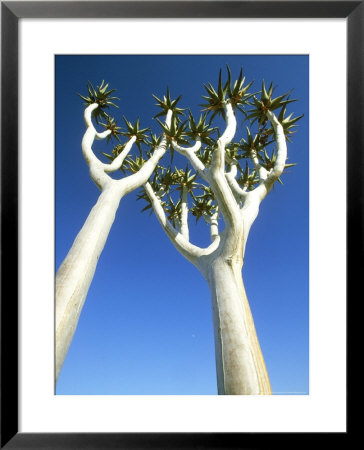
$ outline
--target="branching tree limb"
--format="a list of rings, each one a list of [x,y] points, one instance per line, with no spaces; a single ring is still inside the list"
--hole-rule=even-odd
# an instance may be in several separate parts
[[[227,82],[223,84],[220,70],[217,90],[209,82],[205,87],[208,95],[202,97],[207,101],[203,106],[205,111],[196,122],[189,112],[189,128],[176,117],[173,128],[168,130],[169,147],[188,159],[195,174],[189,168],[181,169],[157,166],[153,176],[153,187],[149,182],[144,185],[145,194],[138,196],[148,202],[147,208],[152,208],[167,235],[178,251],[196,266],[208,282],[211,294],[215,336],[216,365],[219,394],[271,394],[271,388],[242,279],[242,269],[246,244],[250,229],[258,214],[260,205],[287,166],[287,141],[298,118],[285,117],[286,105],[294,101],[289,99],[288,93],[274,98],[272,84],[267,91],[263,81],[261,91],[252,95],[248,91],[252,83],[245,85],[242,71],[233,85],[229,68]],[[188,219],[189,212],[198,220],[202,217],[210,228],[211,244],[205,248],[201,248],[190,242]],[[236,112],[241,112],[250,124],[247,128],[247,135],[239,141],[234,141],[237,131]],[[220,115],[225,120],[225,126],[221,135],[214,139],[213,134],[218,130],[211,125],[214,118]],[[266,149],[274,144],[276,148],[269,157]],[[218,221],[223,221],[225,226],[220,232]],[[277,118],[274,111],[278,109],[282,110]]]
[[[57,274],[56,284],[56,377],[59,372],[71,341],[100,255],[104,246],[122,196],[141,187],[138,198],[147,202],[143,210],[153,211],[167,236],[179,252],[199,269],[210,288],[214,329],[218,394],[271,394],[270,383],[243,283],[242,270],[246,245],[250,229],[258,215],[261,203],[282,175],[287,165],[287,144],[300,117],[286,116],[286,106],[292,102],[288,92],[273,99],[273,83],[267,89],[263,81],[260,92],[249,93],[252,83],[245,84],[242,69],[234,84],[228,67],[227,80],[223,83],[221,70],[216,90],[211,83],[204,85],[205,91],[203,109],[197,121],[189,110],[187,120],[181,121],[187,110],[177,107],[180,97],[172,99],[169,92],[161,99],[155,96],[159,110],[155,117],[161,127],[161,135],[147,134],[148,130],[139,128],[139,118],[133,125],[124,117],[126,129],[122,130],[106,112],[113,103],[112,91],[103,83],[96,89],[88,85],[88,97],[82,97],[86,104],[84,116],[86,129],[82,142],[82,151],[92,178],[102,192]],[[209,228],[211,243],[204,248],[191,242],[191,215],[197,222],[202,218]],[[103,153],[109,162],[105,163],[95,155],[93,144],[96,139],[116,139],[118,143],[110,154]],[[171,153],[171,162],[175,151],[181,161],[184,157],[188,164],[180,168],[160,164],[168,149]],[[247,126],[245,135],[239,140],[237,114],[243,114]],[[109,175],[119,170],[125,175],[119,179],[114,179]],[[220,117],[225,125],[213,126],[213,121]],[[97,131],[94,121],[106,129],[102,132]],[[120,136],[127,137],[126,143],[121,143]],[[136,145],[140,154],[133,154]],[[164,122],[159,119],[165,116]]]
[[[105,111],[109,106],[117,106],[111,101],[116,98],[111,96],[113,90],[107,90],[108,86],[103,83],[95,90],[92,85],[88,86],[89,97],[82,97],[86,104],[84,115],[86,128],[81,145],[84,158],[89,167],[90,175],[92,179],[102,192],[56,274],[56,381],[59,374],[73,337],[87,293],[95,272],[98,260],[106,242],[109,232],[114,221],[116,211],[123,196],[146,183],[167,149],[167,139],[165,134],[152,152],[148,160],[143,160],[139,167],[134,167],[133,173],[120,179],[113,179],[108,174],[123,168],[126,164],[126,160],[134,145],[148,144],[145,133],[149,129],[139,129],[139,119],[134,126],[126,120],[127,128],[126,132],[121,132],[114,119],[107,115]],[[120,144],[114,148],[112,155],[106,155],[110,162],[105,164],[96,155],[92,148],[95,140],[108,139],[115,138]],[[93,123],[93,118],[99,123],[100,118],[106,119],[107,123],[101,123],[107,130],[98,133]],[[166,108],[165,126],[169,127],[172,119],[173,109]],[[119,135],[124,135],[129,138],[125,144],[120,143]]]

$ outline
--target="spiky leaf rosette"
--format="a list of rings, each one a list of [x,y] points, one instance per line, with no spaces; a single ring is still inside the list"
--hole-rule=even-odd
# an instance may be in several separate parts
[[[225,100],[226,102],[227,85],[223,86],[222,79],[222,72],[220,68],[217,90],[213,87],[211,83],[204,84],[204,87],[208,95],[203,96],[201,97],[208,102],[201,105],[207,113],[212,113],[210,120],[210,123],[217,114],[225,117],[224,108]]]
[[[148,139],[148,144],[150,148],[150,150],[155,150],[161,143],[162,139],[162,135],[158,136],[152,133],[150,133],[149,140]]]
[[[199,187],[203,194],[193,196],[194,203],[190,209],[192,214],[196,217],[196,224],[200,218],[205,216],[210,217],[216,212],[216,205],[212,189],[208,186],[201,184]]]
[[[127,169],[129,172],[134,173],[138,172],[143,166],[145,164],[146,160],[141,156],[136,156],[133,158],[134,157],[129,157],[126,159]]]
[[[170,126],[163,124],[158,118],[157,120],[161,127],[166,137],[170,143],[173,139],[177,144],[186,145],[190,143],[185,139],[187,135],[186,129],[187,127],[186,122],[188,121],[180,122],[177,117],[173,116],[171,122]]]
[[[178,199],[175,204],[173,200],[170,196],[167,203],[166,201],[165,203],[164,210],[165,210],[167,217],[172,223],[174,227],[178,224],[179,224],[181,216],[182,204],[181,199]]]
[[[201,147],[197,153],[196,151],[196,155],[205,166],[209,166],[211,162],[213,149],[213,145],[202,148]]]
[[[120,133],[120,134],[125,136],[129,138],[129,139],[135,136],[136,140],[135,142],[141,154],[141,144],[147,144],[149,143],[148,139],[148,135],[146,134],[150,129],[148,128],[142,129],[138,126],[140,126],[140,122],[139,117],[134,124],[130,123],[123,115],[123,119],[126,125],[127,129],[124,131]]]
[[[117,145],[113,148],[112,153],[113,157],[116,158],[124,149],[126,145],[127,144],[119,144]]]
[[[180,176],[176,169],[175,171],[170,167],[166,168],[162,167],[158,167],[158,177],[159,185],[161,189],[159,190],[163,191],[163,195],[167,193],[170,193],[174,186],[178,185],[180,181]]]
[[[293,114],[293,113],[290,114],[286,117],[285,118],[286,112],[286,105],[283,105],[278,117],[278,120],[281,124],[283,128],[286,138],[287,142],[292,142],[289,137],[290,135],[295,134],[294,128],[298,127],[297,122],[304,116],[302,115],[292,118]],[[273,135],[274,131],[273,126],[266,131],[267,136],[268,135]]]
[[[202,97],[208,102],[201,105],[208,112],[213,112],[210,121],[214,118],[216,114],[220,114],[225,117],[224,105],[227,100],[231,103],[233,109],[237,109],[246,115],[243,107],[247,104],[249,99],[256,94],[250,94],[248,91],[253,83],[253,81],[244,86],[245,78],[243,75],[243,70],[241,69],[237,80],[232,85],[231,76],[231,72],[229,66],[227,66],[227,80],[225,84],[223,84],[222,77],[222,72],[220,69],[217,90],[213,87],[211,83],[204,84],[204,87],[208,94],[208,95]]]
[[[265,168],[268,172],[273,169],[277,159],[277,153],[275,149],[273,149],[270,157],[265,149],[263,155],[259,155],[259,158],[261,166]],[[289,164],[285,164],[283,174],[285,170],[286,169],[290,167],[296,166],[296,163],[291,163]],[[283,184],[282,180],[278,177],[278,183]]]
[[[170,126],[163,124],[157,117],[157,120],[161,127],[167,140],[170,147],[170,151],[171,163],[172,163],[174,156],[174,149],[171,145],[172,141],[175,141],[179,145],[190,145],[187,139],[186,128],[187,127],[186,122],[188,121],[180,122],[177,117],[173,116],[171,120]]]
[[[201,188],[203,193],[200,195],[199,195],[195,197],[199,199],[210,200],[214,200],[214,195],[212,190],[210,186],[207,186],[202,184],[200,187]]]
[[[121,142],[119,138],[119,135],[121,135],[121,127],[117,126],[115,119],[107,115],[107,119],[106,123],[100,122],[100,125],[104,127],[106,129],[111,131],[111,132],[107,137],[107,142],[109,142],[111,138],[115,138],[120,144]]]
[[[176,189],[176,190],[181,191],[185,188],[186,188],[188,193],[190,193],[193,197],[193,190],[200,186],[200,184],[195,181],[197,177],[196,173],[192,174],[192,173],[191,169],[190,171],[187,164],[187,166],[185,170],[181,169],[176,169],[176,173],[178,176],[178,181],[179,185]]]
[[[253,137],[251,133],[249,128],[247,126],[247,137],[246,139],[242,138],[240,142],[240,147],[242,151],[242,156],[243,158],[247,158],[251,157],[253,152],[257,154],[262,151],[265,145],[267,145],[266,143],[262,144],[261,139],[261,134],[259,133],[257,134]]]
[[[194,203],[190,210],[192,214],[196,219],[196,223],[198,222],[200,218],[206,216],[211,217],[216,211],[216,205],[214,204],[212,199],[196,198]]]
[[[111,95],[117,90],[113,89],[108,89],[109,83],[105,84],[104,79],[99,86],[96,86],[96,90],[90,81],[87,85],[88,96],[83,96],[80,94],[77,95],[84,101],[85,106],[88,106],[94,103],[98,103],[99,107],[93,111],[93,117],[98,121],[100,117],[107,119],[108,117],[107,113],[104,111],[111,106],[118,107],[113,101],[120,99]]]
[[[282,95],[272,99],[273,91],[273,86],[272,82],[267,92],[264,81],[263,79],[262,84],[261,96],[259,100],[254,94],[253,99],[253,103],[251,103],[253,109],[248,110],[246,118],[249,119],[253,119],[252,122],[253,124],[257,119],[260,125],[264,125],[267,121],[267,112],[271,110],[271,112],[288,104],[297,101],[296,99],[289,99],[290,91]]]
[[[215,141],[210,137],[216,131],[216,127],[211,127],[211,120],[207,123],[207,113],[201,114],[199,120],[196,122],[193,117],[191,112],[189,110],[189,116],[188,120],[189,124],[189,131],[185,134],[195,140],[200,137],[201,143],[208,145],[214,145]]]
[[[230,164],[235,163],[239,162],[237,161],[243,157],[240,153],[240,149],[241,149],[240,143],[235,142],[231,142],[225,149],[226,162]]]
[[[247,188],[248,191],[253,190],[256,184],[259,183],[259,177],[258,177],[255,169],[251,170],[248,165],[248,162],[246,161],[245,169],[243,171],[240,167],[240,169],[242,172],[241,176],[237,179],[238,184],[243,188]]]
[[[229,66],[227,66],[228,78],[226,85],[226,89],[228,98],[229,98],[234,109],[236,108],[244,114],[246,114],[243,108],[243,105],[247,105],[248,101],[254,94],[249,94],[248,90],[254,82],[251,82],[244,86],[245,78],[243,75],[243,69],[241,68],[238,79],[234,83],[232,86],[231,79],[231,72]]]
[[[127,144],[122,144],[120,143],[114,147],[111,153],[112,154],[104,153],[106,152],[101,152],[103,156],[104,156],[112,163],[116,158],[124,149],[126,145]],[[120,168],[121,172],[125,174],[126,170],[125,166],[124,168],[125,161],[123,161],[123,163]]]
[[[163,96],[163,100],[159,99],[158,97],[153,94],[152,93],[153,97],[157,100],[156,106],[157,106],[163,110],[158,113],[153,117],[156,118],[163,116],[167,114],[168,110],[172,110],[173,111],[173,115],[176,117],[183,114],[184,109],[180,108],[176,106],[182,96],[181,95],[177,97],[177,99],[172,100],[171,97],[169,87],[167,87],[167,92],[165,96]]]

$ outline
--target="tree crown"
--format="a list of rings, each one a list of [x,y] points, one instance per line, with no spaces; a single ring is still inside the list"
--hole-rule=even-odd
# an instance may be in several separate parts
[[[235,116],[242,114],[242,125],[232,140],[225,147],[224,173],[236,171],[234,177],[242,192],[249,192],[262,182],[260,170],[264,169],[268,174],[273,170],[277,161],[277,149],[275,145],[276,132],[269,118],[269,114],[278,111],[277,119],[283,129],[286,140],[290,143],[299,121],[304,115],[293,117],[293,113],[287,113],[287,105],[298,100],[289,98],[292,91],[273,97],[275,89],[272,82],[267,89],[263,79],[259,92],[250,92],[253,82],[246,83],[242,68],[237,78],[233,82],[230,69],[227,65],[225,82],[220,69],[216,88],[210,82],[203,85],[204,91],[202,109],[197,119],[189,108],[180,108],[181,95],[174,99],[168,87],[165,95],[160,98],[153,94],[157,106],[160,111],[154,116],[160,128],[160,132],[153,133],[150,128],[140,128],[139,117],[134,124],[123,117],[125,127],[119,127],[115,119],[108,114],[109,106],[118,106],[113,102],[118,98],[111,95],[116,91],[103,82],[95,89],[91,83],[87,84],[88,97],[80,95],[87,106],[95,102],[100,106],[94,110],[94,116],[97,121],[101,118],[106,120],[100,124],[111,132],[107,141],[115,139],[117,143],[109,153],[102,153],[112,162],[126,146],[121,143],[120,137],[134,138],[140,154],[127,156],[121,167],[122,172],[135,173],[144,165],[154,150],[160,146],[164,135],[171,157],[169,163],[157,165],[150,181],[151,186],[157,194],[168,219],[176,227],[181,220],[183,202],[182,197],[183,193],[187,194],[190,211],[197,221],[202,217],[206,219],[210,218],[218,211],[218,203],[214,191],[196,167],[179,168],[173,165],[173,156],[176,149],[181,153],[192,148],[196,159],[205,168],[210,168],[226,121],[227,105],[230,105]],[[142,187],[137,198],[147,203],[142,211],[152,209],[152,201]],[[160,119],[167,116],[168,110],[173,114],[169,123]],[[296,164],[285,164],[285,169]],[[277,181],[282,182],[279,176]]]

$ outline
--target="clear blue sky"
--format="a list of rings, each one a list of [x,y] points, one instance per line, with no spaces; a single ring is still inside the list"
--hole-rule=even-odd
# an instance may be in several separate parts
[[[119,56],[61,56],[55,57],[56,133],[56,270],[61,264],[99,195],[99,191],[91,179],[81,151],[81,140],[84,132],[83,105],[77,93],[85,94],[88,79],[96,86],[104,80],[117,90],[120,108],[110,111],[122,126],[122,114],[132,123],[139,117],[142,128],[149,127],[156,133],[161,129],[152,117],[158,112],[152,93],[161,98],[169,85],[172,96],[183,95],[179,106],[190,108],[197,117],[204,92],[203,83],[210,82],[216,86],[220,68],[230,67],[233,79],[238,77],[242,65],[247,82],[255,80],[252,89],[260,90],[262,78],[269,84],[273,81],[278,96],[293,88],[292,96],[300,100],[287,106],[296,115],[305,114],[292,143],[288,145],[289,161],[298,164],[282,177],[284,185],[277,184],[261,205],[260,213],[252,227],[246,248],[243,277],[274,394],[309,394],[309,281],[308,277],[309,183],[309,85],[309,58],[303,55],[271,56],[262,55],[160,56],[155,55]],[[212,395],[217,394],[211,306],[208,287],[199,271],[178,253],[164,233],[155,216],[139,212],[145,205],[137,201],[135,192],[123,198],[104,250],[100,258],[76,332],[56,387],[56,394],[153,395]],[[209,244],[209,230],[202,222],[194,229],[195,219],[190,219],[192,241],[200,246]],[[242,133],[245,128],[242,114],[238,118],[238,132]],[[184,169],[187,162],[177,157],[174,162]],[[99,142],[94,145],[96,152],[107,149]]]

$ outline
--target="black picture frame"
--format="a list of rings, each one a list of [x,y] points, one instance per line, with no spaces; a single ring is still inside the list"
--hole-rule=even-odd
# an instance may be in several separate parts
[[[74,1],[7,1],[1,2],[1,406],[1,448],[14,449],[194,449],[269,448],[278,441],[280,447],[291,446],[295,441],[304,446],[312,437],[315,443],[328,442],[326,433],[304,433],[299,436],[295,433],[18,433],[18,427],[18,262],[18,64],[18,23],[21,18],[143,18],[229,18],[233,17],[254,18],[347,18],[347,24],[347,188],[347,300],[357,292],[364,271],[363,254],[363,184],[362,180],[364,139],[364,91],[363,87],[364,73],[364,1],[259,1],[94,1],[90,2]],[[347,414],[347,432],[334,434],[336,444],[347,444],[350,428]]]

